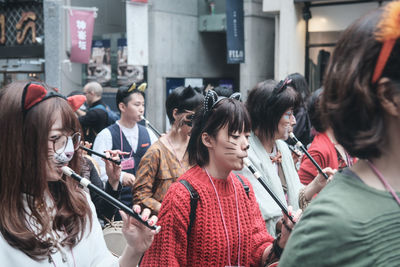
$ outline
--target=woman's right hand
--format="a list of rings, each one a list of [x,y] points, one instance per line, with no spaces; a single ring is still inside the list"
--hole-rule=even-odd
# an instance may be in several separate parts
[[[108,176],[108,181],[112,188],[115,190],[117,189],[119,184],[121,172],[121,166],[114,163],[108,160],[102,159],[105,163],[105,167],[107,176]],[[106,150],[105,153],[106,157],[114,160],[118,160],[120,159],[119,155],[125,155],[130,153],[119,151],[121,150]]]
[[[294,225],[288,217],[284,214],[282,218],[282,224],[281,235],[280,239],[278,243],[279,247],[284,248],[289,237],[293,229]],[[295,212],[294,217],[293,214],[293,209],[291,205],[290,207],[289,205],[288,210],[289,215],[293,216],[295,222],[297,223],[299,220],[302,214],[302,210],[300,209]]]

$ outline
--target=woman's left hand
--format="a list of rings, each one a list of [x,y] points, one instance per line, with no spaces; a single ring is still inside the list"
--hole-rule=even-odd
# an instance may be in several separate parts
[[[160,231],[152,230],[147,227],[134,218],[133,218],[122,211],[120,211],[121,216],[123,220],[123,227],[122,231],[127,242],[127,246],[134,250],[135,254],[143,254],[150,246],[154,238],[154,235]],[[141,216],[144,221],[148,221],[149,225],[153,226],[157,223],[158,219],[156,216],[152,216],[149,220],[149,218],[151,211],[148,209],[144,209]],[[134,205],[133,209],[136,213],[140,213],[141,209],[139,205]]]
[[[284,214],[282,218],[282,226],[281,235],[280,239],[278,243],[279,247],[284,248],[289,237],[293,229],[294,225],[286,215]],[[295,212],[294,217],[293,214],[293,209],[291,205],[290,207],[289,205],[288,210],[289,215],[293,216],[295,222],[297,223],[299,220],[302,214],[302,210],[300,209]]]

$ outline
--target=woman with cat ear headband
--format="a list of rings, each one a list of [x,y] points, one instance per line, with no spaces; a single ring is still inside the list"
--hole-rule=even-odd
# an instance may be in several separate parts
[[[80,126],[71,106],[77,98],[73,97],[67,99],[45,84],[37,82],[14,82],[2,89],[0,93],[0,122],[3,128],[0,132],[0,197],[2,205],[0,205],[0,252],[1,266],[9,267],[14,266],[83,266],[128,266],[135,265],[152,241],[155,231],[147,228],[123,214],[124,220],[124,232],[128,245],[120,259],[114,258],[107,249],[94,207],[87,193],[80,189],[75,181],[63,175],[62,167],[68,166],[79,173],[81,160],[79,153],[75,153],[79,146]],[[150,211],[146,210],[141,214],[144,220],[148,219]],[[158,219],[154,217],[148,221],[154,225]],[[137,212],[141,208],[136,206]]]
[[[250,148],[248,152],[250,160],[254,166],[261,174],[264,183],[268,185],[272,191],[286,207],[291,206],[296,210],[304,208],[311,199],[317,193],[325,186],[326,182],[325,178],[319,174],[316,178],[313,183],[306,187],[301,184],[288,145],[284,142],[289,136],[296,122],[293,111],[297,104],[298,98],[298,94],[293,88],[291,84],[291,80],[287,79],[278,83],[273,80],[267,80],[256,85],[249,93],[246,104],[248,110],[252,121],[252,132],[249,139]],[[282,224],[282,215],[281,208],[265,190],[264,188],[248,169],[246,167],[240,172],[248,178],[254,189],[257,200],[260,205],[260,209],[267,226],[268,232],[274,236],[280,231]],[[334,173],[329,167],[324,170],[330,176]]]
[[[399,135],[400,131],[400,1],[392,1],[358,19],[344,31],[338,41],[327,68],[321,102],[322,115],[327,124],[332,128],[335,138],[351,156],[360,158],[353,166],[336,174],[332,182],[324,189],[307,209],[296,226],[279,266],[399,266],[400,258],[400,151]]]
[[[236,94],[228,98],[218,97],[214,91],[210,90],[205,98],[203,107],[196,111],[193,123],[193,127],[188,146],[189,163],[195,165],[173,183],[170,187],[163,201],[159,214],[161,226],[163,230],[155,239],[153,244],[143,258],[141,266],[263,266],[278,260],[286,241],[290,234],[289,230],[283,229],[281,237],[274,240],[268,233],[261,215],[251,186],[246,178],[235,175],[232,171],[243,169],[243,159],[247,157],[248,143],[248,138],[251,127],[249,114],[244,106],[238,99],[240,95]],[[286,216],[285,221],[289,228],[293,226]],[[298,219],[298,214],[293,217]]]
[[[186,150],[192,128],[192,119],[195,108],[202,104],[203,100],[203,96],[193,88],[189,87],[179,87],[173,90],[169,95],[166,101],[166,109],[167,115],[171,124],[171,129],[157,141],[147,150],[140,163],[136,175],[137,179],[133,187],[133,203],[138,204],[151,209],[154,214],[158,214],[163,199],[170,185],[185,172],[189,169],[188,156]]]

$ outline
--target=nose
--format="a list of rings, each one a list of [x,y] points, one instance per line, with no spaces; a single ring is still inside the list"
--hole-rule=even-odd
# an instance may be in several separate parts
[[[292,126],[296,125],[296,119],[293,113],[290,117],[290,121],[291,125]]]
[[[241,143],[241,148],[243,151],[247,151],[249,148],[250,147],[249,144],[247,137],[243,137]]]

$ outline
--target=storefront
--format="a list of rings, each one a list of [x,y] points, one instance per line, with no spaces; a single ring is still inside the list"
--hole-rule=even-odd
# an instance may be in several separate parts
[[[275,79],[282,79],[290,73],[298,72],[304,75],[307,79],[310,85],[311,90],[315,90],[321,86],[324,75],[324,71],[328,63],[329,58],[342,31],[344,30],[355,20],[371,10],[378,7],[388,1],[368,0],[360,0],[356,1],[350,0],[263,0],[263,12],[275,15],[275,27],[276,31],[275,40]]]
[[[44,79],[44,47],[43,43],[44,39],[43,8],[43,4],[41,0],[33,1],[17,1],[5,0],[0,3],[0,87],[14,81],[21,80]]]

